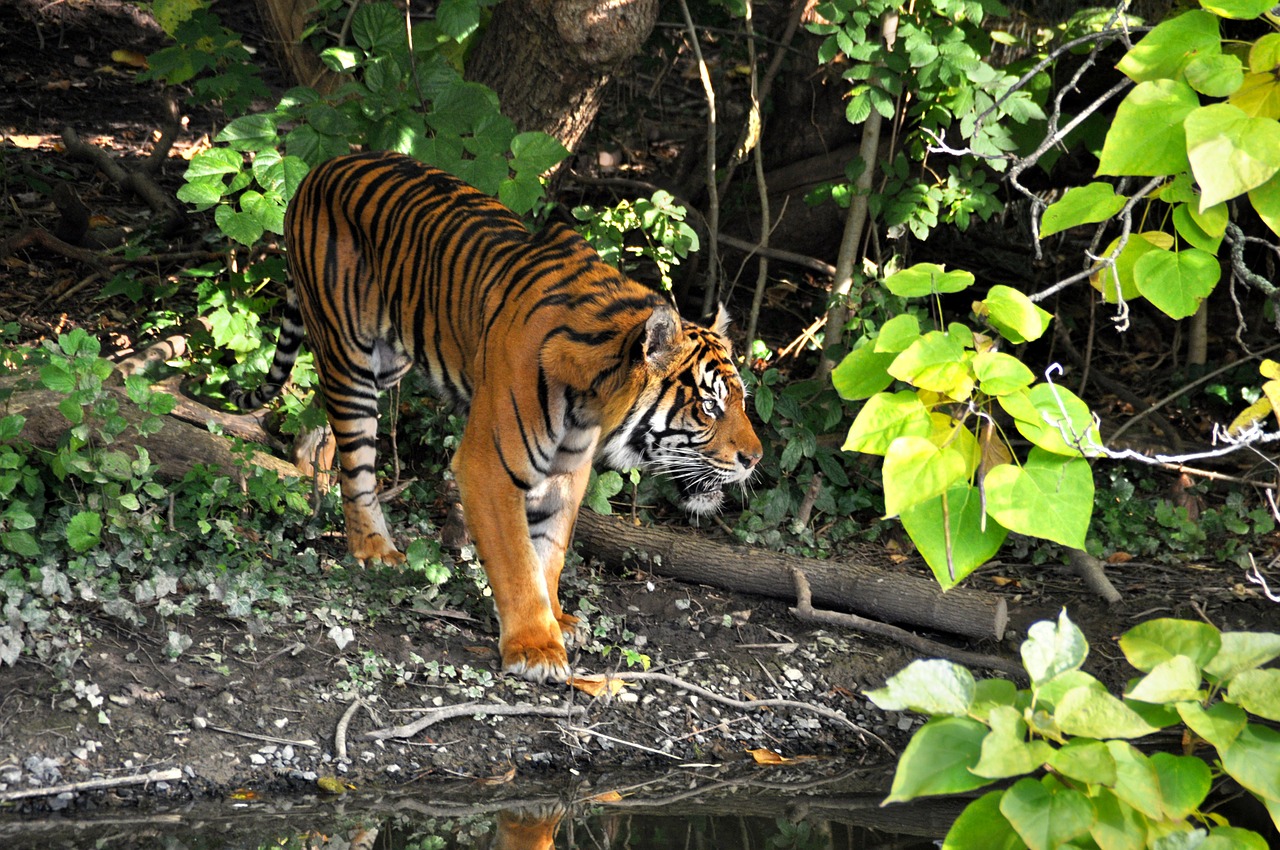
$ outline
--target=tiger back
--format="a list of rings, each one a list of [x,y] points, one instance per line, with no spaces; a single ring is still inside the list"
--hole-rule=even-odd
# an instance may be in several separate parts
[[[272,369],[257,391],[232,397],[243,408],[259,407],[282,391],[305,333],[312,352],[339,456],[342,499],[349,551],[360,561],[402,562],[385,523],[375,489],[378,391],[395,384],[415,365],[425,373],[435,392],[470,410],[453,465],[466,521],[490,582],[500,624],[499,648],[504,669],[537,681],[568,677],[564,638],[577,622],[558,603],[559,574],[595,456],[620,469],[646,465],[670,474],[693,511],[715,510],[724,487],[748,479],[763,451],[745,412],[745,392],[731,356],[723,309],[711,329],[683,320],[660,294],[606,264],[573,229],[556,223],[532,235],[510,209],[454,177],[395,153],[361,153],[334,158],[307,174],[287,211],[285,222],[292,282]]]

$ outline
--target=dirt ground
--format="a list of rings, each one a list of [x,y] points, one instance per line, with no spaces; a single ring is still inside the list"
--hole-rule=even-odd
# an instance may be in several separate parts
[[[649,770],[690,763],[749,764],[747,750],[766,748],[784,756],[833,755],[853,764],[887,764],[920,720],[879,711],[862,694],[911,661],[914,654],[892,643],[796,620],[783,603],[633,574],[617,575],[587,564],[584,574],[607,585],[603,615],[625,618],[668,674],[735,700],[781,698],[796,705],[753,712],[657,679],[600,699],[561,685],[531,685],[497,673],[496,635],[488,621],[422,615],[415,631],[396,621],[365,627],[340,651],[312,622],[255,636],[241,624],[207,616],[188,623],[194,644],[176,661],[167,660],[163,630],[100,622],[101,635],[73,674],[99,689],[75,698],[55,692],[55,673],[31,659],[0,668],[0,792],[152,773],[165,778],[95,793],[98,803],[126,802],[144,794],[171,796],[231,795],[244,788],[312,788],[319,778],[333,776],[359,786],[466,777],[499,781],[580,771]],[[86,201],[94,212],[124,208],[146,214],[135,200],[124,201],[88,165],[68,162],[55,140],[67,120],[101,144],[125,151],[146,145],[162,111],[155,89],[133,85],[130,68],[111,62],[113,49],[151,50],[160,45],[158,30],[126,3],[53,5],[39,14],[20,4],[0,4],[0,118],[6,169],[57,169],[84,179]],[[1177,568],[1130,563],[1110,569],[1124,601],[1107,608],[1064,569],[1007,563],[986,568],[967,584],[1007,598],[1013,625],[1004,643],[969,648],[1013,657],[1028,625],[1065,607],[1091,640],[1091,672],[1118,686],[1128,674],[1114,639],[1137,621],[1157,616],[1202,617],[1225,629],[1277,629],[1277,611],[1232,567],[1198,564]],[[16,286],[9,266],[0,311],[35,331],[52,332],[67,308],[49,293]],[[401,661],[411,678],[376,682],[353,710],[350,684],[366,651]],[[473,702],[478,706],[403,738],[367,740],[362,736],[440,708]],[[430,662],[493,672],[493,678],[465,680],[412,660],[411,652]],[[11,811],[80,805],[73,795],[16,800]],[[572,714],[484,716],[496,704]],[[74,265],[43,254],[37,261],[68,269],[52,277],[60,287],[75,279]],[[0,239],[20,227],[6,198]],[[166,171],[172,183],[182,171],[178,163]],[[811,709],[842,713],[848,724]],[[921,570],[909,561],[895,569]]]

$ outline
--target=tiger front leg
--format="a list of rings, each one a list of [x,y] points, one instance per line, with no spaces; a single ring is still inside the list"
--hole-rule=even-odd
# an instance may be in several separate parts
[[[590,464],[584,463],[575,470],[551,476],[527,493],[525,499],[525,510],[531,540],[538,555],[553,615],[559,624],[566,641],[573,637],[579,618],[564,612],[560,604],[558,591],[566,553],[571,543],[576,516],[590,477]],[[588,451],[580,456],[590,458],[593,452]]]
[[[553,604],[539,554],[530,536],[526,513],[526,494],[532,490],[519,487],[488,433],[472,429],[477,414],[473,408],[471,421],[455,456],[453,466],[468,527],[479,554],[492,591],[500,627],[499,647],[503,670],[537,682],[565,680],[571,675],[560,623]]]

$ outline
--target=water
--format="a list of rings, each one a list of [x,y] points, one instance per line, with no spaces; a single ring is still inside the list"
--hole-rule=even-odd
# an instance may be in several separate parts
[[[871,792],[857,776],[802,777],[773,770],[730,779],[686,773],[610,785],[594,778],[590,790],[580,785],[534,786],[423,783],[391,792],[352,791],[338,798],[313,795],[251,795],[251,799],[196,803],[179,807],[143,806],[31,818],[0,815],[0,848],[7,850],[55,850],[91,847],[106,850],[258,850],[264,848],[391,850],[451,850],[456,847],[489,850],[545,850],[573,848],[593,850],[933,850],[965,801],[939,800],[880,808],[883,792]]]

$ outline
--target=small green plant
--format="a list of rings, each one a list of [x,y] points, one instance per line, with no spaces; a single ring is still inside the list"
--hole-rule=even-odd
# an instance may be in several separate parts
[[[849,430],[843,449],[883,456],[884,514],[898,517],[944,589],[953,586],[997,552],[1010,530],[1083,549],[1093,508],[1094,484],[1087,456],[1101,445],[1089,407],[1067,388],[1048,382],[1036,383],[1034,373],[1017,358],[999,350],[1001,343],[1015,345],[1040,338],[1052,317],[1017,290],[997,284],[974,307],[994,336],[953,321],[943,330],[924,330],[916,315],[908,312],[890,319],[840,362],[831,376],[836,390],[847,400],[867,399]],[[888,276],[883,285],[897,296],[934,298],[967,289],[974,281],[972,274],[921,263]],[[1012,420],[1018,432],[1033,445],[1025,459],[1018,459],[995,417],[997,407]],[[889,392],[896,380],[911,388]]]
[[[584,206],[574,208],[573,215],[583,223],[578,229],[606,262],[628,272],[635,268],[637,258],[647,259],[657,267],[662,288],[668,290],[672,287],[671,270],[699,248],[698,235],[685,220],[687,210],[676,202],[671,194],[659,189],[648,199],[625,200],[613,207],[600,209]]]
[[[1223,632],[1203,622],[1160,618],[1140,624],[1122,635],[1119,645],[1129,663],[1141,673],[1118,699],[1082,668],[1090,647],[1064,610],[1057,622],[1034,623],[1020,652],[1032,685],[1024,690],[1003,679],[976,680],[963,666],[940,660],[915,661],[867,697],[884,710],[915,710],[931,717],[914,735],[899,760],[888,802],[902,802],[923,796],[967,792],[1016,778],[1008,789],[991,791],[969,804],[952,826],[942,846],[946,850],[1086,848],[1173,850],[1179,848],[1266,850],[1266,841],[1255,832],[1234,827],[1204,806],[1215,778],[1228,775],[1262,802],[1280,827],[1280,733],[1258,720],[1280,721],[1280,670],[1263,666],[1280,655],[1280,633]],[[1183,753],[1143,754],[1131,741],[1182,724]],[[1218,756],[1212,766],[1194,753],[1209,748]]]
[[[251,56],[236,33],[226,28],[219,17],[208,9],[201,0],[155,0],[152,9],[158,23],[176,43],[149,55],[147,70],[138,76],[141,81],[157,80],[172,86],[190,83],[195,102],[221,104],[229,114],[243,114],[255,98],[267,97],[269,93]]]

